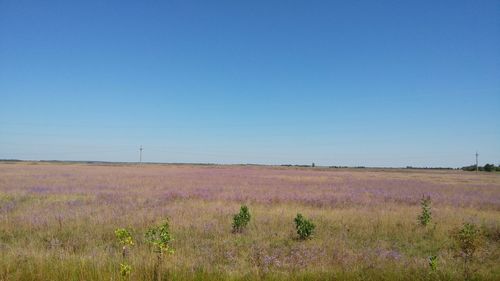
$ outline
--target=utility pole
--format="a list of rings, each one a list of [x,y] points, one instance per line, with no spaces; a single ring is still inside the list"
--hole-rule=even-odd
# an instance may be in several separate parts
[[[476,150],[476,155],[475,153],[476,159],[476,172],[478,172],[478,157],[479,155],[477,151]]]
[[[140,160],[139,162],[141,165],[142,161],[142,154],[143,148],[141,144],[139,151],[140,149]]]

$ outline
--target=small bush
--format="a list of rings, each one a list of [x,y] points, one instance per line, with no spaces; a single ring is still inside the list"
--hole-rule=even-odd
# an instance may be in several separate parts
[[[122,245],[122,257],[125,258],[127,253],[127,247],[134,245],[134,243],[132,237],[130,233],[127,229],[123,228],[119,228],[115,230],[115,236],[120,244]]]
[[[119,228],[115,230],[115,236],[120,244],[122,245],[122,260],[125,260],[127,252],[127,247],[130,246],[134,245],[134,243],[132,237],[130,233],[127,229],[123,228]],[[129,277],[130,275],[131,270],[131,266],[124,262],[120,264],[120,272],[121,276],[125,277]]]
[[[299,234],[300,239],[304,240],[311,237],[313,233],[316,225],[309,220],[305,218],[299,213],[294,220],[297,232],[298,236]]]
[[[126,277],[128,277],[130,275],[131,271],[131,266],[127,264],[123,263],[121,263],[120,266],[120,272],[121,276]]]
[[[432,216],[431,209],[431,200],[430,196],[424,197],[426,196],[422,196],[422,198],[420,202],[422,210],[421,214],[418,216],[418,220],[420,224],[420,225],[425,226],[429,224],[431,220]]]
[[[162,269],[162,261],[164,253],[173,254],[174,252],[170,245],[173,240],[170,231],[170,227],[167,219],[164,223],[158,226],[149,228],[145,235],[146,241],[152,245],[153,250],[156,254],[157,259],[154,265],[154,275],[153,280],[160,280],[161,273]]]
[[[173,239],[172,238],[169,228],[169,224],[168,220],[162,224],[158,226],[148,229],[145,235],[146,241],[153,246],[153,251],[157,253],[162,254],[166,252],[173,253],[173,249],[170,248],[170,244]]]
[[[471,267],[473,262],[474,262],[475,254],[480,245],[480,230],[475,224],[466,222],[462,227],[455,236],[459,251],[460,251],[459,256],[462,257],[464,264],[464,276],[465,280],[471,280],[472,271]]]
[[[119,242],[121,244],[125,246],[130,246],[134,244],[133,241],[132,237],[130,233],[127,229],[123,228],[120,228],[115,230],[115,236]]]
[[[239,213],[234,215],[233,218],[232,229],[233,227],[233,232],[237,233],[241,233],[243,230],[248,224],[251,218],[248,207],[244,205],[240,207],[240,209]]]

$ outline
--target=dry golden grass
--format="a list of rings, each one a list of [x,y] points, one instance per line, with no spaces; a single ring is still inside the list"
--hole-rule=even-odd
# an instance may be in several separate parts
[[[41,164],[0,164],[0,280],[120,280],[121,249],[114,238],[114,229],[121,227],[129,228],[136,242],[127,255],[132,268],[131,280],[152,280],[155,256],[143,239],[147,228],[169,218],[176,252],[164,259],[162,266],[163,280],[405,280],[461,280],[463,268],[452,235],[466,220],[476,223],[482,230],[482,246],[474,263],[475,277],[479,280],[500,280],[500,174],[453,171],[395,170],[360,170],[237,166],[149,165],[121,165]],[[292,218],[299,212],[312,219],[317,226],[314,237],[306,241],[297,241]],[[231,219],[242,204],[248,204],[253,218],[248,228],[241,234],[231,233]],[[422,194],[430,194],[433,200],[433,220],[428,227],[420,227],[416,220],[421,208],[418,203]],[[431,273],[427,260],[430,255],[438,255],[438,270]]]

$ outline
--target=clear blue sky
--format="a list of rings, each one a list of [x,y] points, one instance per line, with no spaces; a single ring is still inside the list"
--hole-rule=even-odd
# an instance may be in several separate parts
[[[500,1],[190,1],[42,1],[0,0],[0,158],[79,160],[138,161],[138,146],[144,145],[144,161],[291,164],[393,166],[461,166],[473,163],[476,149],[480,154],[480,162],[500,163]]]

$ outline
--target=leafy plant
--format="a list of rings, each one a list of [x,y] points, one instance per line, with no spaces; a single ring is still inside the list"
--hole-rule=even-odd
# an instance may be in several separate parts
[[[127,251],[127,246],[131,246],[135,244],[134,243],[132,237],[130,233],[127,229],[123,228],[119,228],[115,230],[115,236],[120,244],[122,245],[122,254],[123,258],[125,258]]]
[[[115,235],[116,237],[122,245],[134,245],[133,240],[130,233],[127,229],[123,228],[120,228],[115,230]]]
[[[115,236],[120,244],[122,245],[122,259],[125,260],[127,252],[127,247],[134,245],[134,243],[132,237],[130,233],[127,229],[123,228],[119,228],[115,230]],[[120,264],[120,273],[123,277],[127,277],[130,276],[131,268],[131,266],[124,262]]]
[[[173,240],[169,228],[169,224],[168,220],[162,224],[158,226],[150,228],[145,234],[146,240],[149,243],[153,246],[153,251],[162,254],[167,252],[169,253],[173,253],[173,249],[170,248],[170,244]]]
[[[233,221],[232,225],[233,229],[233,232],[241,233],[243,230],[248,224],[251,218],[251,216],[248,208],[246,205],[242,205],[238,214],[233,215]]]
[[[472,272],[471,267],[475,257],[474,256],[476,252],[480,245],[480,231],[478,227],[473,223],[466,222],[458,232],[455,236],[455,238],[458,244],[460,255],[463,259],[464,265],[464,276],[465,280],[470,280]]]
[[[153,246],[153,252],[157,253],[157,258],[156,262],[154,266],[154,280],[159,280],[160,272],[161,268],[160,267],[163,256],[164,253],[173,254],[174,250],[171,248],[170,244],[173,240],[170,232],[168,219],[163,224],[149,229],[148,230],[145,235],[146,241]]]
[[[298,236],[299,235],[300,239],[304,240],[311,237],[311,236],[314,232],[315,226],[316,225],[309,220],[305,218],[304,218],[302,214],[298,213],[295,219],[294,219],[297,232]]]
[[[428,263],[430,268],[432,272],[435,272],[437,269],[438,257],[435,255],[428,257]]]
[[[420,225],[425,226],[429,224],[431,220],[432,216],[431,209],[431,200],[430,196],[424,197],[426,196],[422,196],[422,198],[420,202],[422,210],[421,214],[418,216],[418,220],[420,223]]]
[[[131,266],[125,263],[121,263],[120,266],[120,272],[121,276],[126,277],[130,276],[131,270]]]

